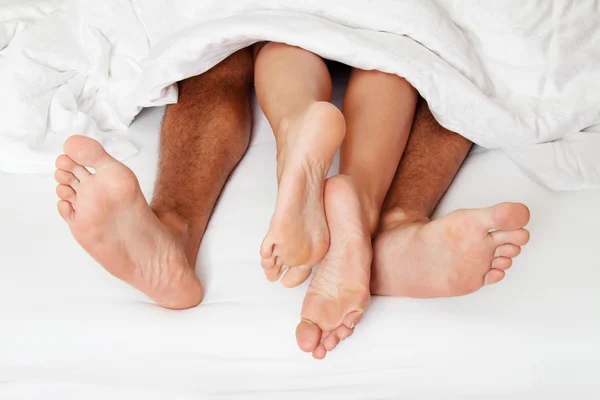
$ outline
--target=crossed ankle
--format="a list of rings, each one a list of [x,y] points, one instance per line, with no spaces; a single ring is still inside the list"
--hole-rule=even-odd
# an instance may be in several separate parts
[[[152,210],[163,225],[165,225],[174,236],[178,238],[183,235],[187,235],[189,228],[189,223],[188,219],[184,217],[176,211],[169,210],[165,210],[157,207],[151,206]]]
[[[378,229],[379,225],[381,209],[380,205],[373,201],[365,200],[361,200],[361,204],[363,205],[364,215],[367,220],[367,225],[370,233],[372,237],[375,235]]]
[[[193,265],[198,251],[200,242],[204,232],[205,224],[199,232],[195,232],[198,230],[192,224],[198,220],[197,218],[196,220],[184,217],[176,211],[153,208],[153,210],[159,220],[182,245],[184,249],[189,262]]]
[[[372,237],[375,234],[379,225],[379,220],[381,209],[381,202],[379,202],[370,195],[370,193],[366,192],[360,188],[356,181],[355,177],[350,174],[344,173],[340,173],[338,177],[342,178],[351,184],[360,202],[362,215],[369,231]]]
[[[431,220],[422,213],[417,211],[399,208],[392,208],[382,213],[379,222],[379,231],[384,231],[396,228],[397,227],[414,223],[419,222],[427,222]]]

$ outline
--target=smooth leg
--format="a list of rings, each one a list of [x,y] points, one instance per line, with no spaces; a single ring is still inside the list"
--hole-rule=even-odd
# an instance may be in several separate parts
[[[195,262],[199,244],[217,198],[229,174],[243,155],[247,146],[250,128],[249,93],[252,80],[253,59],[251,50],[247,49],[233,55],[207,73],[180,83],[180,103],[168,107],[162,126],[160,166],[152,208],[148,206],[133,172],[107,154],[99,143],[89,138],[77,136],[70,138],[65,144],[65,154],[57,158],[55,179],[59,182],[57,193],[61,199],[58,205],[58,211],[68,224],[77,241],[110,273],[146,294],[158,304],[166,308],[181,309],[196,306],[203,297],[202,287],[194,272]],[[89,173],[85,166],[95,168],[95,174]]]
[[[314,358],[322,358],[337,345],[358,322],[370,299],[369,285],[372,255],[371,238],[377,227],[381,207],[407,141],[414,115],[417,93],[408,82],[402,78],[377,71],[366,71],[354,69],[347,88],[343,111],[347,125],[347,133],[341,148],[340,175],[329,179],[326,184],[325,200],[327,220],[329,224],[331,239],[330,249],[319,265],[308,289],[303,305],[302,320],[297,330],[297,340],[303,350],[313,352]]]
[[[331,96],[331,80],[325,62],[314,54],[299,48],[277,43],[268,43],[258,52],[255,68],[255,84],[258,100],[273,129],[277,143],[277,175],[279,186],[276,208],[270,223],[270,227],[261,247],[262,266],[269,281],[276,281],[286,272],[281,283],[288,287],[297,286],[308,277],[314,264],[321,260],[329,246],[329,233],[326,222],[323,200],[324,183],[335,154],[343,138],[345,131],[344,119],[340,111],[328,102]]]
[[[349,176],[354,183],[363,209],[363,216],[367,222],[369,231],[372,236],[378,226],[382,206],[407,142],[415,113],[415,109],[418,96],[416,90],[403,78],[377,71],[366,71],[354,69],[350,78],[345,98],[343,111],[348,128],[340,153],[340,174]]]
[[[432,222],[429,218],[459,169],[471,146],[467,139],[440,126],[432,116],[424,100],[418,106],[406,151],[392,183],[384,204],[379,231],[374,241],[374,256],[372,269],[371,288],[373,294],[416,297],[438,297],[464,295],[479,289],[485,284],[496,283],[504,277],[504,271],[512,265],[512,259],[529,240],[529,233],[523,228],[529,220],[529,210],[522,204],[503,203],[487,209],[477,210],[460,210]]]

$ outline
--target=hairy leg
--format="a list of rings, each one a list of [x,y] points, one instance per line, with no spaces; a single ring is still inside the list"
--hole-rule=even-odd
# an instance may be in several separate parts
[[[168,107],[163,124],[161,139],[161,158],[155,197],[150,208],[141,192],[138,181],[131,170],[107,154],[99,143],[87,137],[74,136],[65,143],[65,154],[57,158],[55,178],[58,182],[57,193],[61,200],[58,204],[58,211],[68,224],[77,241],[110,273],[146,294],[158,304],[166,308],[181,309],[196,306],[202,299],[202,287],[194,272],[196,253],[214,204],[229,174],[243,155],[247,146],[250,127],[249,99],[248,94],[251,86],[253,62],[251,50],[245,50],[235,54],[204,75],[181,82],[179,104]],[[95,168],[95,173],[91,174],[84,166]]]
[[[331,96],[331,80],[325,62],[318,56],[300,48],[278,43],[267,43],[256,56],[255,75],[255,84],[258,100],[273,129],[277,144],[277,174],[279,186],[276,208],[270,223],[270,227],[261,247],[262,266],[269,281],[276,281],[286,271],[281,283],[288,287],[296,286],[306,280],[313,265],[322,259],[329,245],[329,235],[324,212],[323,195],[325,180],[335,154],[343,138],[345,130],[344,118],[339,110],[328,102]]]
[[[440,126],[433,117],[424,100],[418,106],[406,151],[397,171],[384,204],[379,232],[374,242],[374,257],[372,271],[371,289],[373,294],[419,297],[438,297],[464,295],[479,289],[485,284],[496,283],[504,277],[504,271],[512,265],[512,260],[520,251],[520,247],[527,243],[530,234],[523,228],[529,220],[529,210],[522,204],[504,203],[487,209],[477,210],[460,210],[433,222],[429,219],[439,201],[449,186],[472,145],[467,139]]]
[[[179,83],[179,103],[168,106],[163,121],[160,142],[160,153],[159,170],[151,207],[160,219],[180,235],[190,264],[194,266],[201,240],[218,197],[228,177],[245,153],[248,145],[251,129],[250,95],[253,78],[253,55],[251,47],[235,53],[207,72]]]
[[[343,111],[347,125],[347,133],[341,148],[340,159],[340,174],[328,180],[325,193],[326,214],[331,236],[330,250],[320,264],[310,284],[303,304],[302,320],[297,329],[297,340],[303,350],[312,351],[315,358],[322,358],[338,344],[353,327],[368,304],[370,296],[369,286],[372,255],[371,238],[377,227],[382,204],[407,141],[414,115],[417,93],[407,81],[397,76],[377,71],[367,71],[354,69],[350,78],[345,98]]]
[[[399,210],[409,215],[417,218],[430,217],[442,197],[450,185],[467,155],[472,145],[469,140],[458,134],[443,128],[435,119],[431,113],[426,102],[421,98],[418,103],[410,136],[403,158],[398,167],[394,178],[384,203],[382,216],[384,217],[390,212]]]

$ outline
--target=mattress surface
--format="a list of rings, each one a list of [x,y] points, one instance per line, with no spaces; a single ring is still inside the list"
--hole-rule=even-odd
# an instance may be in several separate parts
[[[78,246],[56,211],[53,176],[0,174],[0,211],[0,399],[104,399],[108,398],[185,399],[273,398],[304,399],[309,395],[331,399],[444,399],[563,398],[591,399],[600,397],[600,271],[598,257],[599,191],[555,193],[533,183],[500,151],[473,151],[437,210],[439,216],[460,208],[484,207],[502,201],[521,201],[531,206],[531,240],[502,283],[461,298],[422,300],[375,297],[352,338],[339,345],[324,361],[316,361],[296,347],[294,334],[306,285],[290,290],[264,280],[258,250],[269,221],[276,199],[275,146],[268,123],[255,106],[255,127],[250,149],[225,188],[201,246],[196,269],[205,286],[206,296],[200,307],[185,311],[168,311],[152,304],[145,296],[109,275]],[[126,135],[142,149],[138,155],[126,161],[139,178],[146,197],[151,197],[156,170],[158,134],[163,108],[144,110]]]

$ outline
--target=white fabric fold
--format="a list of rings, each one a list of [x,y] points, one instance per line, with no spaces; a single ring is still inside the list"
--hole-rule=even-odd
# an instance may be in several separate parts
[[[558,191],[600,188],[600,139],[594,126],[600,124],[600,5],[594,0],[504,0],[495,2],[438,0],[322,1],[265,0],[195,1],[138,0],[82,1],[42,1],[46,6],[43,12],[37,7],[33,24],[26,11],[32,1],[6,10],[21,10],[24,29],[8,28],[0,31],[0,46],[10,36],[10,41],[0,53],[0,84],[6,89],[0,96],[0,169],[19,172],[38,171],[47,167],[44,157],[60,150],[56,146],[74,132],[86,134],[105,140],[114,137],[110,130],[125,129],[142,107],[159,106],[177,101],[176,81],[205,72],[230,54],[257,41],[270,40],[300,46],[327,58],[365,69],[376,69],[406,77],[426,99],[438,122],[487,148],[504,148],[521,169],[539,183]],[[127,157],[134,149],[122,141],[119,157]],[[0,10],[0,20],[6,20],[10,11]]]

